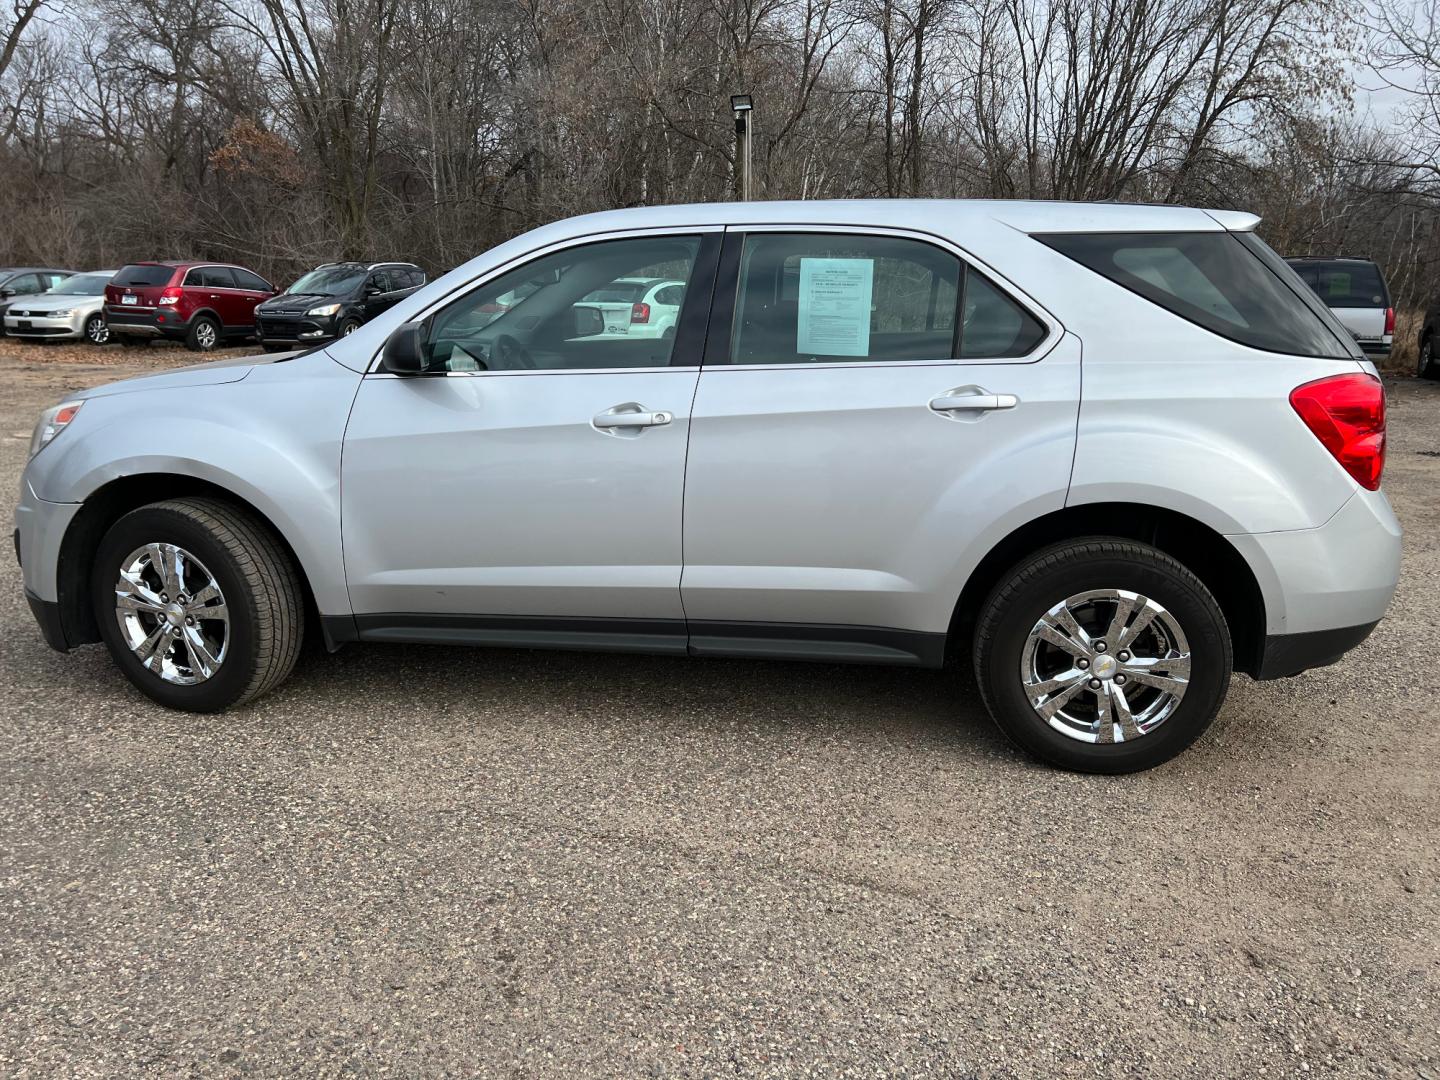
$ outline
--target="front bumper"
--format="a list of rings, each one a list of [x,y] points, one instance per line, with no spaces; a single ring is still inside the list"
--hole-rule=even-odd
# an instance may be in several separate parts
[[[289,313],[275,314],[257,311],[256,322],[257,339],[263,344],[294,343],[313,344],[335,339],[338,335],[339,316],[309,316]]]
[[[58,617],[59,599],[58,571],[61,547],[68,528],[81,508],[79,503],[54,503],[43,500],[36,496],[29,483],[22,480],[21,497],[14,514],[16,555],[21,565],[27,598],[33,597],[31,604],[33,611],[36,603],[54,605]],[[59,649],[50,633],[46,630],[46,640]]]
[[[83,316],[73,316],[58,318],[42,315],[27,315],[22,317],[7,312],[4,319],[5,331],[7,335],[19,338],[29,337],[51,339],[77,338],[83,336]]]
[[[70,647],[66,638],[62,622],[60,604],[56,601],[47,601],[41,599],[27,589],[25,593],[25,597],[40,628],[43,639],[52,648],[61,652],[68,652]]]

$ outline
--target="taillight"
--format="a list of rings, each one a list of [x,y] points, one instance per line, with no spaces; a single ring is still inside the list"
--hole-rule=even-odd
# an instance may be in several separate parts
[[[1395,309],[1389,306],[1386,310],[1384,329],[1384,334],[1389,335],[1393,335],[1395,328]]]
[[[173,305],[178,303],[182,296],[182,289],[178,287],[167,287],[161,292],[158,302],[161,305]]]
[[[1379,488],[1384,464],[1386,441],[1386,416],[1384,390],[1380,381],[1370,374],[1356,373],[1328,377],[1301,385],[1290,393],[1290,402],[1305,424],[1348,473],[1362,486],[1373,491]]]
[[[637,302],[632,305],[632,309],[630,322],[634,324],[638,323],[643,324],[648,322],[650,315],[650,307],[647,303]]]

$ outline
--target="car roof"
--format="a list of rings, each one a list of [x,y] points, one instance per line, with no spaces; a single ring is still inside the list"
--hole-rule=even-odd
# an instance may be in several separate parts
[[[1327,263],[1346,262],[1362,263],[1379,266],[1377,262],[1370,258],[1340,255],[1328,256],[1307,255],[1287,257],[1286,261],[1291,263],[1310,262],[1323,262]]]
[[[44,272],[47,273],[58,273],[68,275],[73,275],[77,271],[51,267],[8,267],[6,268],[0,268],[0,274],[9,275],[14,275],[22,273]]]
[[[949,233],[971,221],[995,221],[1025,233],[1080,232],[1252,231],[1261,220],[1254,214],[1231,210],[1210,210],[1172,205],[1101,202],[1090,203],[1031,200],[868,199],[744,202],[637,207],[593,213],[558,223],[569,233],[581,228],[597,231],[692,225],[800,225],[823,224],[909,227],[932,232],[941,220]]]

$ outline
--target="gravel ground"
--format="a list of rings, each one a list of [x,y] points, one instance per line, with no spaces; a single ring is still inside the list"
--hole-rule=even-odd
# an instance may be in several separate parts
[[[1405,577],[1389,618],[1343,665],[1273,684],[1238,678],[1213,732],[1174,763],[1145,775],[1111,779],[1055,773],[1014,754],[955,675],[869,668],[374,646],[307,655],[292,680],[253,707],[216,718],[165,712],[130,690],[98,645],[62,656],[45,649],[24,606],[18,570],[7,564],[0,595],[0,1074],[11,1076],[483,1075],[488,1076],[1389,1076],[1440,1079],[1440,673],[1425,647],[1440,620],[1440,385],[1398,378],[1391,383],[1393,441],[1386,485],[1407,528]],[[36,412],[68,389],[188,355],[116,355],[114,368],[0,342],[0,470],[13,491]]]

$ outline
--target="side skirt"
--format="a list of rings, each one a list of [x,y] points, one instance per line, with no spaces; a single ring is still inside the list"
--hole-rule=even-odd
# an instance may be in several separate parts
[[[587,651],[616,651],[706,657],[731,657],[912,666],[938,668],[944,665],[946,635],[870,626],[734,622],[689,622],[674,620],[447,615],[411,613],[380,613],[322,617],[322,629],[330,651],[349,641],[438,644]]]

